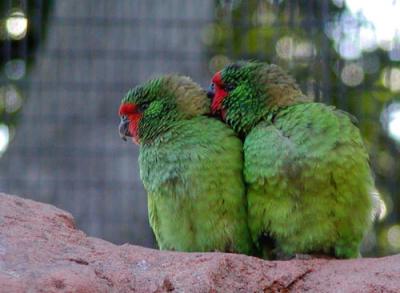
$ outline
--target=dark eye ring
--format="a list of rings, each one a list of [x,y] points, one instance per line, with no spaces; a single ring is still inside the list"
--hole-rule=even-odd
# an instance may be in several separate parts
[[[149,107],[149,103],[145,102],[145,103],[140,104],[138,108],[139,112],[143,112]]]

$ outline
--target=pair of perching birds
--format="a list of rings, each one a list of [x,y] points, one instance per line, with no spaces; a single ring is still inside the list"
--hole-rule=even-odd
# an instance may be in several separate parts
[[[293,79],[278,66],[259,62],[238,62],[227,66],[215,74],[208,93],[188,77],[169,75],[151,80],[130,90],[123,99],[119,111],[121,118],[119,129],[122,138],[130,137],[140,145],[139,161],[141,178],[148,195],[149,220],[160,249],[192,252],[219,251],[261,256],[265,258],[290,258],[298,254],[325,254],[343,258],[354,258],[360,255],[360,245],[372,221],[373,207],[371,193],[374,187],[368,156],[359,131],[350,115],[331,106],[314,102],[303,94]]]

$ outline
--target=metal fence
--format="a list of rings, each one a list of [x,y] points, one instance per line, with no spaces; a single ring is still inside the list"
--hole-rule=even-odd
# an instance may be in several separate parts
[[[387,105],[396,101],[389,86],[376,82],[383,70],[392,70],[398,60],[378,57],[391,52],[379,49],[363,53],[355,59],[348,59],[332,36],[333,24],[348,11],[343,1],[293,1],[131,0],[91,0],[85,1],[71,0],[35,1],[5,1],[0,16],[6,21],[14,12],[22,11],[28,19],[26,36],[4,37],[0,40],[1,52],[0,98],[4,100],[4,105],[14,101],[14,108],[7,112],[6,105],[1,111],[2,122],[7,128],[9,144],[0,161],[0,190],[6,192],[53,204],[72,213],[81,229],[93,236],[98,236],[117,243],[129,242],[140,245],[153,246],[154,242],[147,220],[146,196],[139,178],[137,162],[138,148],[119,139],[117,131],[117,111],[122,95],[130,88],[161,73],[176,72],[188,75],[205,86],[213,72],[231,59],[255,58],[280,64],[298,78],[303,89],[318,100],[333,104],[356,115],[370,151],[378,185],[387,205],[388,215],[371,235],[369,251],[374,254],[390,253],[400,248],[388,240],[388,231],[397,225],[399,210],[398,192],[399,167],[395,161],[399,154],[398,144],[387,135],[380,121]],[[367,73],[368,68],[378,56],[377,72]],[[363,75],[360,82],[360,67]],[[400,242],[400,233],[395,240]]]

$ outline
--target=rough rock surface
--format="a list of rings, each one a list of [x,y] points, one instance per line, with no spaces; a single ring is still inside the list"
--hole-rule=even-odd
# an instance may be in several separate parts
[[[118,246],[100,239],[88,237],[81,231],[76,229],[72,216],[68,213],[52,206],[0,193],[0,292],[173,292],[400,292],[400,255],[374,259],[342,260],[330,260],[324,259],[281,261],[266,261],[249,256],[219,253],[187,253],[163,252],[126,244]]]

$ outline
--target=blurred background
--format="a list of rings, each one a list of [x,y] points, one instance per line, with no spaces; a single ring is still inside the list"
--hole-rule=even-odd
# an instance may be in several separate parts
[[[126,242],[151,247],[156,246],[148,224],[146,196],[139,178],[137,162],[138,147],[120,140],[117,129],[119,121],[117,111],[122,96],[130,88],[161,73],[176,72],[188,75],[205,87],[214,72],[232,60],[243,59],[256,59],[278,64],[294,75],[305,92],[319,101],[334,105],[356,116],[370,154],[377,187],[382,198],[380,218],[367,238],[363,249],[365,255],[385,255],[400,252],[400,1],[392,0],[295,0],[291,1],[275,0],[246,1],[234,0],[117,0],[56,0],[1,0],[0,5],[0,191],[53,204],[72,213],[79,227],[90,235],[104,238],[118,244]]]

